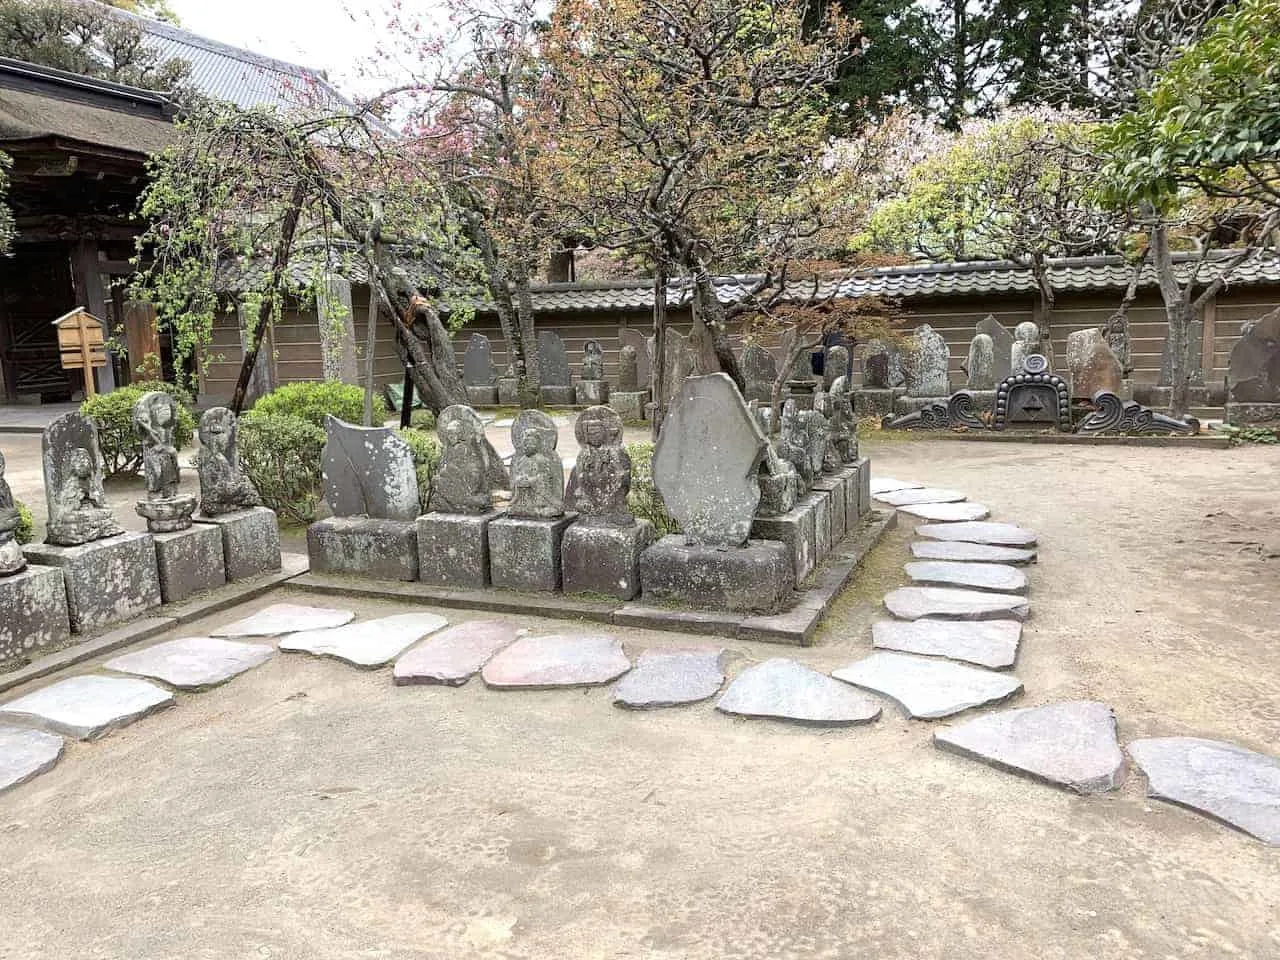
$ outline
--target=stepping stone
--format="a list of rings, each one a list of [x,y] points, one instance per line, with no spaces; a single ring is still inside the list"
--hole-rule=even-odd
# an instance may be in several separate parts
[[[994,669],[1005,669],[1015,664],[1023,625],[1017,621],[999,620],[972,622],[925,619],[910,621],[880,621],[873,624],[873,647],[963,661]]]
[[[124,727],[156,711],[174,705],[175,699],[169,692],[154,684],[140,679],[84,675],[66,679],[0,706],[0,718],[24,722],[49,732],[72,737],[79,740],[97,740],[112,730]]]
[[[37,730],[0,726],[0,794],[30,780],[52,768],[61,757],[64,749],[64,741],[62,737]]]
[[[907,586],[893,591],[884,598],[885,607],[898,618],[914,621],[923,617],[936,617],[965,620],[996,620],[1005,619],[1026,620],[1030,612],[1029,602],[1025,596],[951,588]]]
[[[966,563],[947,561],[917,561],[905,564],[904,568],[909,578],[915,583],[953,586],[1010,593],[1026,593],[1028,584],[1027,573],[1014,567],[987,563]]]
[[[990,764],[997,768],[1084,794],[1102,793],[1117,788],[1124,779],[1125,761],[1116,738],[1116,724],[1113,711],[1105,704],[1089,701],[1069,701],[1038,707],[1024,708],[986,715],[934,734],[934,742],[939,748]]]
[[[834,678],[889,697],[902,706],[909,718],[934,719],[950,716],[968,709],[1007,699],[1022,691],[1023,683],[1009,675],[937,660],[929,660],[896,653],[877,653],[832,673]]]
[[[659,708],[702,701],[715,695],[723,685],[725,677],[722,661],[724,651],[718,648],[704,647],[695,649],[646,651],[639,656],[634,667],[613,689],[613,701],[616,706],[637,709]]]
[[[1170,737],[1135,740],[1128,745],[1130,755],[1148,779],[1147,795],[1174,803],[1239,829],[1270,845],[1280,845],[1280,759],[1248,750],[1230,743],[1190,737]]]
[[[924,488],[924,484],[911,481],[904,481],[889,477],[872,477],[870,481],[870,491],[873,496],[899,490]]]
[[[300,631],[333,628],[349,623],[356,616],[352,611],[283,603],[271,605],[244,619],[211,632],[214,637],[246,637],[271,636]]]
[[[486,686],[502,689],[548,689],[606,684],[627,672],[631,666],[620,641],[610,636],[581,637],[553,635],[521,638],[500,652],[483,667],[481,674]]]
[[[427,635],[447,626],[448,622],[444,617],[429,613],[409,613],[350,624],[333,628],[310,630],[291,634],[281,639],[279,646],[281,651],[309,653],[316,656],[333,658],[360,668],[373,669],[384,665]]]
[[[1036,546],[1036,534],[1014,525],[989,522],[958,522],[954,523],[928,524],[917,526],[916,535],[930,539],[946,541],[961,541],[971,543],[1023,547]]]
[[[396,661],[393,676],[396,685],[439,684],[458,686],[464,684],[498,652],[515,641],[522,632],[513,622],[498,620],[477,620],[458,624],[430,637],[426,642],[404,654]]]
[[[902,490],[873,495],[876,499],[897,507],[908,505],[951,503],[965,501],[967,498],[965,494],[958,491],[932,488]]]
[[[181,690],[201,690],[218,685],[269,660],[276,652],[270,645],[244,643],[208,637],[186,637],[160,644],[112,659],[104,665],[108,670],[156,679]]]
[[[939,522],[951,522],[984,520],[990,516],[990,509],[981,504],[965,502],[953,502],[951,503],[934,503],[910,504],[899,507],[900,511],[925,520]]]
[[[919,559],[944,560],[963,562],[985,562],[1015,564],[1036,563],[1036,551],[1017,548],[973,543],[932,540],[912,542],[911,549],[913,556]]]
[[[741,716],[775,718],[813,726],[845,726],[872,722],[879,717],[882,708],[878,702],[833,679],[790,659],[775,658],[747,668],[736,678],[715,707],[722,712]]]

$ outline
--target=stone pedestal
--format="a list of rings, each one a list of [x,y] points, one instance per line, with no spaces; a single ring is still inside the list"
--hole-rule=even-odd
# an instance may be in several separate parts
[[[189,529],[174,532],[154,534],[157,567],[162,601],[166,603],[178,602],[196,593],[226,584],[226,574],[222,534],[217,527],[203,524],[194,524]]]
[[[788,380],[789,398],[794,402],[796,410],[805,411],[813,409],[815,395],[818,385],[817,380]]]
[[[923,410],[928,407],[936,405],[947,407],[950,400],[950,395],[937,397],[920,397],[900,396],[896,397],[893,403],[893,414],[901,416]],[[973,409],[975,413],[982,412],[993,412],[995,408],[996,396],[996,390],[975,390],[967,391],[973,399]]]
[[[845,508],[845,536],[848,537],[856,533],[862,511],[862,486],[860,480],[860,473],[856,465],[848,465],[837,475],[840,479],[844,486]]]
[[[751,539],[777,541],[785,544],[791,557],[795,583],[800,583],[812,572],[816,564],[815,529],[814,510],[812,505],[801,501],[788,513],[773,517],[757,517],[753,520]]]
[[[153,535],[143,533],[126,533],[117,536],[73,547],[44,544],[27,546],[24,551],[30,563],[61,568],[64,576],[67,606],[72,633],[81,633],[140,615],[162,603]]]
[[[419,556],[419,579],[425,583],[448,586],[477,588],[490,586],[490,565],[488,541],[488,524],[504,515],[501,510],[482,514],[452,514],[433,512],[417,518],[416,531]]]
[[[278,521],[275,512],[265,507],[257,507],[213,517],[196,516],[196,524],[213,526],[221,533],[226,581],[232,582],[279,571],[282,567]]]
[[[542,399],[545,405],[560,406],[570,406],[574,404],[576,395],[572,385],[556,386],[542,385],[541,390]]]
[[[793,592],[795,584],[792,558],[788,547],[781,542],[750,540],[743,547],[727,548],[686,544],[683,535],[669,535],[645,550],[641,558],[642,594],[647,601],[674,600],[702,609],[768,613],[776,611]]]
[[[503,377],[497,381],[498,402],[504,406],[519,406],[519,379],[512,377]]]
[[[890,389],[861,389],[854,392],[853,404],[856,418],[873,418],[878,421],[894,412],[894,404],[895,398],[901,391]]]
[[[830,502],[831,530],[831,544],[833,548],[843,540],[846,534],[847,514],[844,478],[840,474],[822,475],[814,481],[814,490],[828,493]]]
[[[815,563],[819,564],[829,556],[832,548],[832,503],[828,491],[814,489],[799,502],[808,506],[813,510],[815,529],[814,550]]]
[[[419,573],[418,541],[415,522],[352,517],[334,517],[311,524],[307,534],[310,568],[313,573],[344,574],[384,580],[417,580]]]
[[[545,519],[503,517],[489,524],[488,535],[491,583],[494,587],[530,591],[554,591],[560,589],[562,580],[562,539],[566,530],[577,518],[577,513],[568,513],[562,517]]]
[[[648,391],[628,392],[620,392],[616,391],[610,393],[607,405],[616,412],[625,421],[639,421],[645,419],[645,410],[649,397]]]
[[[1225,418],[1227,423],[1238,426],[1256,424],[1275,425],[1280,423],[1280,403],[1243,402],[1233,401],[1227,404]]]
[[[39,653],[43,649],[65,643],[70,637],[70,625],[63,571],[58,568],[28,565],[23,572],[0,579],[0,665]]]
[[[580,380],[575,386],[576,403],[581,406],[601,405],[607,403],[610,393],[607,381],[601,380]]]
[[[472,406],[496,406],[499,401],[498,385],[469,386],[465,387],[468,397],[468,403]]]
[[[859,516],[865,515],[872,509],[871,494],[871,463],[869,458],[864,457],[857,461],[859,493]]]
[[[624,600],[634,599],[640,592],[639,562],[642,552],[654,541],[654,527],[648,520],[641,520],[628,527],[593,526],[575,522],[564,533],[561,546],[563,572],[563,589],[566,594],[579,593],[602,594]]]

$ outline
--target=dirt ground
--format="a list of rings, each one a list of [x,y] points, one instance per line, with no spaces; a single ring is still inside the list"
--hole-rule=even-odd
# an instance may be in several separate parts
[[[388,670],[368,672],[285,654],[256,671],[94,744],[72,744],[55,770],[0,798],[0,958],[752,958],[1106,960],[1280,956],[1280,851],[1178,808],[1145,799],[1139,774],[1113,794],[1084,800],[934,749],[929,723],[907,722],[891,704],[875,726],[830,732],[722,717],[708,705],[636,715],[612,708],[605,690],[526,693],[392,686]],[[1031,569],[1033,612],[1016,672],[1027,686],[1019,706],[1089,696],[1115,707],[1123,741],[1146,735],[1197,734],[1280,754],[1280,654],[1275,653],[1280,557],[1280,507],[1274,493],[1280,450],[1257,447],[1225,451],[1013,445],[928,441],[867,444],[876,473],[952,486],[1041,534],[1041,562]],[[882,593],[900,584],[912,520],[905,516],[836,607],[812,650],[729,642],[744,659],[786,655],[826,670],[865,655]],[[630,652],[689,638],[620,629]],[[280,593],[183,630],[194,635],[286,595]],[[398,611],[396,604],[356,602],[362,616]],[[534,630],[599,629],[530,619]]]

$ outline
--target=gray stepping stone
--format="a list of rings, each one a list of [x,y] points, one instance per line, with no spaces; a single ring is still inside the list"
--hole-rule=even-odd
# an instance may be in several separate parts
[[[1148,779],[1147,795],[1182,806],[1241,830],[1270,845],[1280,845],[1280,759],[1224,742],[1188,737],[1138,739],[1128,745],[1129,753]]]
[[[890,477],[873,477],[870,481],[870,490],[873,496],[884,493],[900,490],[924,488],[924,484],[911,481],[905,481]]]
[[[353,620],[355,615],[353,611],[282,603],[272,605],[244,619],[212,631],[214,637],[250,637],[273,636],[300,631],[331,628],[341,626]]]
[[[582,637],[552,635],[521,638],[500,652],[483,667],[481,675],[487,687],[503,689],[551,689],[565,687],[598,685],[610,682],[628,671],[631,665],[619,640],[608,636]]]
[[[104,664],[108,670],[156,679],[178,689],[199,690],[218,685],[269,660],[276,652],[270,645],[252,644],[207,637],[186,637],[163,643],[115,658]]]
[[[428,684],[463,685],[498,652],[515,641],[522,632],[513,622],[498,620],[476,620],[458,624],[432,636],[425,642],[404,654],[396,662],[393,673],[394,682],[398,685]]]
[[[873,647],[963,661],[994,669],[1010,668],[1015,662],[1021,639],[1022,624],[1016,621],[998,620],[975,622],[939,620],[926,618],[913,621],[880,621],[873,624]]]
[[[967,499],[966,495],[958,491],[933,488],[922,488],[894,491],[874,495],[875,499],[898,507],[917,504],[935,504],[961,502]]]
[[[1028,549],[972,543],[934,540],[915,541],[911,545],[912,555],[918,559],[1001,563],[1022,565],[1036,562],[1036,551]]]
[[[311,630],[291,634],[281,639],[279,647],[282,651],[307,653],[317,656],[333,658],[357,667],[370,669],[382,666],[394,659],[409,647],[448,624],[446,618],[430,613],[409,613],[344,625],[335,628]]]
[[[616,706],[637,709],[660,708],[701,701],[716,695],[726,679],[722,663],[724,651],[718,648],[703,647],[694,649],[646,651],[639,656],[634,667],[613,689],[613,701]]]
[[[1028,598],[1018,595],[939,587],[907,586],[893,591],[884,598],[885,607],[897,617],[907,620],[914,620],[927,617],[967,620],[1013,619],[1023,621],[1029,616],[1030,608]]]
[[[50,732],[84,740],[97,740],[112,730],[122,728],[156,711],[174,705],[175,699],[169,692],[150,682],[133,678],[84,675],[66,679],[0,706],[0,719],[24,722]]]
[[[1125,761],[1116,738],[1116,724],[1113,711],[1105,704],[1089,701],[1068,701],[1049,705],[1005,711],[983,716],[933,734],[936,747],[984,762],[997,768],[1087,795],[1116,789],[1124,779]]]
[[[862,660],[832,672],[834,678],[889,697],[899,704],[911,718],[936,719],[953,715],[972,708],[1007,699],[1022,691],[1023,684],[1013,676],[939,660],[929,660],[897,653],[876,653]]]
[[[984,520],[990,516],[990,510],[985,505],[967,502],[950,502],[948,503],[928,503],[904,505],[898,508],[902,512],[925,520],[937,522],[954,522]]]
[[[1008,546],[1024,547],[1036,545],[1036,535],[1022,528],[1009,524],[976,521],[919,525],[916,529],[917,535],[928,539]]]
[[[64,738],[43,731],[0,726],[0,794],[30,780],[52,768],[61,757],[64,749]]]
[[[1025,593],[1028,585],[1026,572],[1011,566],[986,563],[967,563],[948,561],[916,561],[905,564],[904,568],[909,578],[915,583],[953,586],[1010,593]]]
[[[813,726],[845,726],[872,722],[880,716],[881,707],[878,702],[829,677],[790,659],[775,658],[747,668],[737,677],[717,703],[717,710],[734,715],[780,719]]]

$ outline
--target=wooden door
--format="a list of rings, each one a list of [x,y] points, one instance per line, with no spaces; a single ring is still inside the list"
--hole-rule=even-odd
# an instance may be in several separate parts
[[[161,379],[161,347],[155,307],[151,304],[143,301],[130,300],[125,302],[123,312],[123,321],[128,359],[129,382]]]

